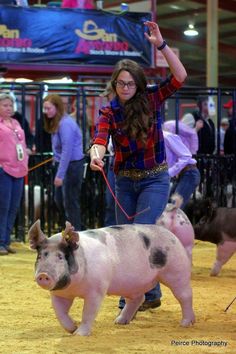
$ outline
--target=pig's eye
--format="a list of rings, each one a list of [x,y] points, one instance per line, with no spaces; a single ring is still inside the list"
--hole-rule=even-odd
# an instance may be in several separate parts
[[[206,224],[206,217],[202,217],[199,222],[200,225],[204,224],[205,222]]]
[[[44,253],[43,251],[43,256],[46,257],[47,257],[49,253],[47,252],[49,251],[45,251]]]
[[[59,255],[57,255],[60,261],[61,260],[63,259],[63,255],[59,253],[57,254]]]

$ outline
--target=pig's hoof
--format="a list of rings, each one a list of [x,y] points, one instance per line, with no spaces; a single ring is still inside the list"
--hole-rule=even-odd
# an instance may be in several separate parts
[[[76,329],[73,333],[73,335],[88,336],[90,335],[91,331],[87,328],[80,327]]]
[[[217,276],[219,274],[219,270],[212,269],[210,273],[210,276]]]
[[[182,327],[188,327],[192,326],[195,322],[195,318],[191,318],[193,319],[182,319],[181,324]]]
[[[218,262],[216,261],[213,265],[212,270],[211,268],[210,276],[217,276],[219,274],[222,267],[222,265]]]
[[[120,324],[124,325],[129,324],[129,321],[125,318],[122,317],[122,315],[119,315],[115,320],[115,324]]]

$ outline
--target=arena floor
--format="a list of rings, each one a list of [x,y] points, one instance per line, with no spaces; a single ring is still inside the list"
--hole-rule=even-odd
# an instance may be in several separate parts
[[[118,311],[117,306],[118,297],[106,297],[102,307],[94,325],[92,335],[88,337],[73,336],[66,333],[60,326],[51,307],[49,293],[39,288],[33,280],[35,253],[29,249],[27,244],[12,244],[17,250],[17,255],[0,256],[0,354],[69,354],[83,353],[108,354],[117,353],[121,354],[190,353],[236,353],[236,300],[225,314],[224,310],[236,295],[236,255],[226,264],[219,277],[210,277],[209,272],[215,257],[215,246],[208,243],[197,242],[194,246],[192,283],[194,299],[194,308],[196,316],[196,324],[190,328],[181,328],[179,324],[181,316],[179,305],[168,288],[162,286],[163,297],[161,308],[138,313],[135,320],[128,326],[116,326],[113,321]],[[72,317],[79,322],[81,317],[82,299],[76,299],[71,311]]]

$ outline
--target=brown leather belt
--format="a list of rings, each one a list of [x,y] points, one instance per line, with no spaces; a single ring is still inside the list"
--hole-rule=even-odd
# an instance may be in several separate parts
[[[165,171],[168,171],[168,167],[166,163],[162,163],[164,164],[159,165],[147,170],[132,169],[128,170],[122,170],[118,172],[118,176],[121,176],[130,178],[134,180],[140,180],[144,178],[151,177],[155,176],[157,173]]]
[[[195,164],[189,164],[187,165],[183,168],[179,174],[180,175],[186,171],[194,169],[198,168],[197,167],[197,165]]]

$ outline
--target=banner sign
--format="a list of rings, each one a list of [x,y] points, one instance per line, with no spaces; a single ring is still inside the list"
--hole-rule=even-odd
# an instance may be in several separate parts
[[[27,7],[27,8],[11,6],[0,6],[0,62],[20,64],[25,63],[67,64],[100,65],[114,65],[115,62],[121,59],[128,58],[134,60],[144,66],[149,67],[153,65],[153,52],[150,44],[143,34],[147,29],[144,25],[145,20],[151,20],[151,13],[128,12],[121,14],[97,10],[89,10]]]

